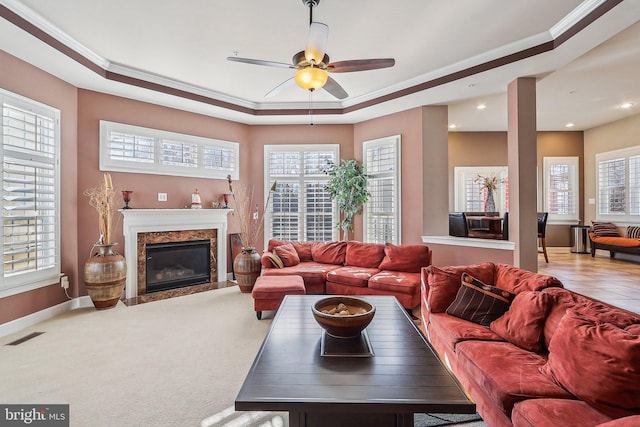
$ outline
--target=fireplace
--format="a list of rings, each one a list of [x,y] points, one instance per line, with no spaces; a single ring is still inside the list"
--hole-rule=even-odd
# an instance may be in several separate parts
[[[210,240],[193,241],[146,244],[146,293],[148,293],[211,282],[211,264],[210,260],[211,246]]]
[[[125,298],[130,299],[146,294],[147,290],[147,247],[159,244],[163,244],[204,241],[209,241],[210,278],[208,282],[227,282],[227,216],[231,209],[128,209],[119,211],[123,214],[123,229],[125,256],[127,263],[127,277],[125,291]]]

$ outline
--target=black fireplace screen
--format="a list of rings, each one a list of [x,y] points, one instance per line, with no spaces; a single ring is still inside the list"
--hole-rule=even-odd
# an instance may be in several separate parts
[[[146,293],[211,282],[211,263],[210,256],[211,246],[209,240],[146,244]]]

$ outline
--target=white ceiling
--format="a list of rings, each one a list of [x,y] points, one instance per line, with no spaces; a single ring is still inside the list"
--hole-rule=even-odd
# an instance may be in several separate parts
[[[583,16],[613,0],[547,0],[525,1],[487,0],[349,0],[322,0],[313,12],[315,21],[326,23],[330,28],[327,52],[332,61],[386,57],[394,57],[397,65],[387,69],[332,75],[351,96],[340,102],[322,90],[313,94],[313,109],[356,107],[354,111],[343,114],[314,114],[315,123],[354,123],[422,105],[449,105],[449,120],[461,131],[506,129],[506,86],[517,77],[537,77],[538,129],[543,130],[564,130],[567,122],[575,123],[574,130],[584,130],[640,112],[640,0],[624,0],[560,46],[539,55],[421,91],[363,108],[362,103],[559,38]],[[308,10],[300,0],[237,0],[233,1],[195,0],[170,1],[162,0],[0,0],[1,4],[108,71],[168,86],[254,110],[308,109],[309,94],[296,86],[266,100],[264,94],[293,75],[292,69],[264,67],[227,61],[236,51],[239,56],[288,63],[296,52],[304,49],[309,21]],[[288,115],[250,114],[108,80],[76,62],[5,19],[0,19],[0,48],[79,87],[152,102],[249,124],[308,123],[308,114]],[[630,110],[619,109],[622,102],[636,103]],[[488,106],[482,112],[474,108],[481,102]]]

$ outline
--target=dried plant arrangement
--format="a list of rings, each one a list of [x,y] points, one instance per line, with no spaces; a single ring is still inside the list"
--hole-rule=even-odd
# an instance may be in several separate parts
[[[89,204],[95,208],[98,213],[99,227],[100,236],[96,244],[111,244],[111,234],[113,217],[117,211],[117,207],[118,201],[112,183],[110,173],[104,173],[103,182],[100,186],[90,188],[84,191],[84,195],[89,197]]]
[[[234,212],[233,215],[237,220],[240,227],[240,239],[243,248],[250,249],[255,249],[257,241],[261,234],[264,226],[264,218],[270,202],[271,196],[275,191],[276,187],[276,181],[270,188],[262,213],[260,215],[258,204],[254,202],[254,191],[239,183],[234,187],[230,174],[227,178],[230,192],[232,196]]]

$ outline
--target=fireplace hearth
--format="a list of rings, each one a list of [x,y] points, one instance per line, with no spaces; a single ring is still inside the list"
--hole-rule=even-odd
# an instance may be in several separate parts
[[[211,244],[210,240],[191,241],[146,244],[146,293],[178,288],[211,282],[211,265],[210,260]]]

